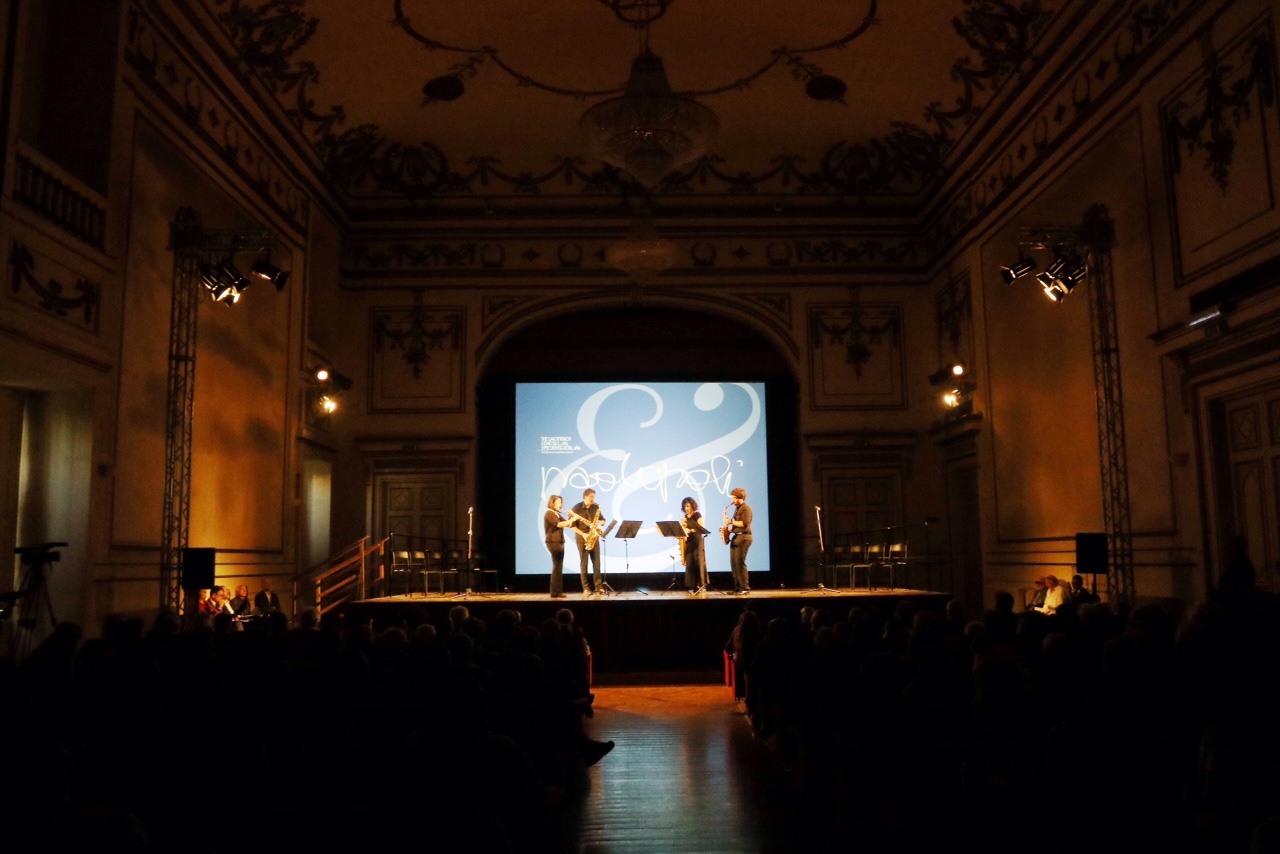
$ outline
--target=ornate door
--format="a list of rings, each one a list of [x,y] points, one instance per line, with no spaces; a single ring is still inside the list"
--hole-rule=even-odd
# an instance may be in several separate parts
[[[1274,589],[1276,584],[1276,561],[1280,556],[1276,533],[1280,528],[1280,499],[1277,492],[1280,487],[1280,386],[1262,391],[1225,399],[1214,407],[1218,412],[1214,443],[1218,461],[1220,484],[1229,486],[1229,495],[1221,495],[1231,505],[1231,513],[1220,516],[1220,528],[1232,523],[1234,530],[1218,530],[1220,563],[1230,552],[1230,541],[1236,536],[1246,537],[1249,556],[1257,572],[1259,586]],[[1224,567],[1216,566],[1214,574],[1215,579]]]
[[[427,550],[455,548],[465,541],[466,530],[460,532],[455,528],[454,498],[456,491],[456,476],[451,473],[397,473],[375,474],[374,484],[375,506],[375,529],[378,537],[393,535],[391,546]]]

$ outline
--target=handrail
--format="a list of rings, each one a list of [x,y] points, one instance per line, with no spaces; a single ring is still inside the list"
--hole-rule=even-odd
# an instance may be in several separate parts
[[[364,599],[368,582],[367,573],[369,569],[367,558],[376,552],[380,556],[384,555],[389,536],[375,543],[371,543],[371,538],[367,535],[305,571],[293,576],[293,619],[297,618],[300,585],[305,581],[310,585],[314,584],[315,606],[322,616],[356,596]],[[377,574],[373,581],[377,583],[385,582],[383,561],[378,559],[375,563]]]

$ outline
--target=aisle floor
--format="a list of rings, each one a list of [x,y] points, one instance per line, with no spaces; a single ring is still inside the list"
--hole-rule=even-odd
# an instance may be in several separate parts
[[[595,718],[587,723],[592,738],[616,741],[616,748],[590,771],[590,783],[578,829],[576,850],[585,854],[756,852],[775,854],[804,850],[791,818],[797,813],[778,765],[764,743],[753,736],[749,722],[724,685],[605,687],[595,689]]]

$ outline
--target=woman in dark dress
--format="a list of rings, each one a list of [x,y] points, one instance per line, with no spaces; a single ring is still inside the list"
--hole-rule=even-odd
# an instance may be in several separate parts
[[[564,553],[564,528],[573,522],[561,516],[562,498],[558,495],[554,495],[549,498],[544,518],[545,544],[552,557],[550,592],[551,598],[564,598],[562,576]]]
[[[698,504],[693,497],[685,497],[682,501],[683,516],[681,520],[681,527],[687,533],[683,543],[682,558],[685,568],[685,586],[687,590],[701,592],[705,590],[707,583],[704,535],[699,531],[703,528],[700,522],[702,515],[698,510]]]

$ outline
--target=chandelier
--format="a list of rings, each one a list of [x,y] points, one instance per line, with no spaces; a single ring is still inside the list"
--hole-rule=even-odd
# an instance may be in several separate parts
[[[591,153],[608,163],[626,171],[646,190],[650,190],[672,171],[696,160],[705,153],[708,143],[718,126],[715,112],[692,99],[672,93],[661,58],[649,51],[646,44],[641,54],[634,59],[624,94],[597,104],[583,113],[579,122]]]
[[[612,266],[624,272],[637,283],[652,279],[660,272],[672,266],[675,261],[676,246],[673,242],[658,235],[652,221],[652,217],[646,206],[639,206],[634,214],[631,227],[623,238],[607,247],[605,254],[606,261]]]

